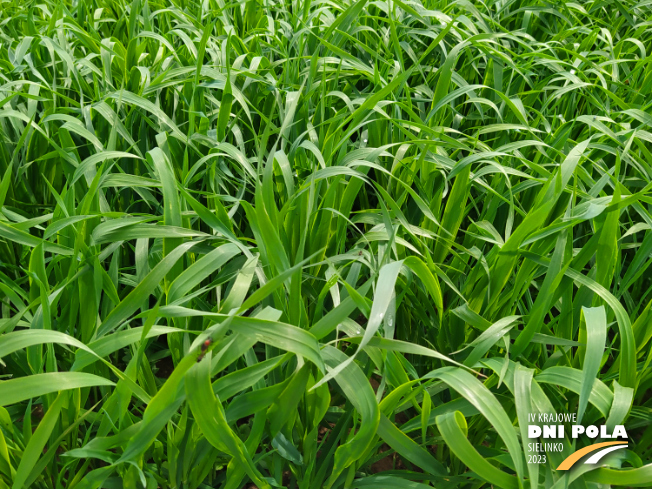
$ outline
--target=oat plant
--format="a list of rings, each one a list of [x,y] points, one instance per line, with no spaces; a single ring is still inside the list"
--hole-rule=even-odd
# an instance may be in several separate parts
[[[0,0],[0,489],[202,488],[385,489],[600,489],[612,486],[652,487],[652,2],[644,0],[454,0],[201,0]],[[594,465],[563,473],[555,469],[564,458],[589,441],[563,438],[563,451],[546,453],[546,463],[531,463],[526,430],[530,413],[573,412],[584,425],[626,426],[629,445]]]

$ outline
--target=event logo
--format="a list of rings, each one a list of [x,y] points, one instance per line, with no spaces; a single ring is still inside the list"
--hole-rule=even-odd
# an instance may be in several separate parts
[[[596,464],[606,455],[615,450],[627,447],[627,442],[603,442],[590,445],[578,450],[565,459],[557,468],[557,470],[568,470],[579,460],[587,454],[597,451],[583,463],[588,464]]]
[[[568,470],[584,457],[593,454],[584,461],[584,464],[596,464],[605,456],[614,451],[628,446],[627,433],[623,425],[616,425],[611,432],[606,425],[597,426],[593,425],[586,426],[577,424],[577,415],[564,413],[544,414],[529,414],[529,423],[538,423],[528,425],[528,438],[550,440],[549,442],[534,442],[528,443],[528,463],[546,463],[546,453],[553,452],[562,452],[564,446],[562,442],[566,432],[564,423],[571,424],[570,429],[571,438],[575,440],[583,436],[594,439],[598,436],[602,439],[621,439],[618,441],[607,441],[592,444],[577,450],[566,458],[556,469],[562,471]],[[551,440],[561,440],[556,442]]]

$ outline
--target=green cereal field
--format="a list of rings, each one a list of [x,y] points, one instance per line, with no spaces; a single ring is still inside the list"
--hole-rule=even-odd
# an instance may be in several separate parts
[[[0,489],[595,489],[652,487],[652,0],[0,0]]]

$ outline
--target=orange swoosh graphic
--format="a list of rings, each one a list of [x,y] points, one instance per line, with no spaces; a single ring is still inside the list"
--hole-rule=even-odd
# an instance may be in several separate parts
[[[590,445],[579,450],[575,452],[565,459],[557,468],[557,470],[567,470],[571,468],[578,460],[587,454],[597,450],[601,448],[609,446],[622,444],[623,445],[627,445],[627,442],[619,441],[614,442],[604,442]]]

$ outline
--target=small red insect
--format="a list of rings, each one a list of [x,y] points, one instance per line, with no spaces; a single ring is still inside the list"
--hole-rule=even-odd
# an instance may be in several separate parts
[[[208,348],[211,345],[212,341],[210,338],[204,341],[201,346],[201,352],[198,357],[197,360],[198,363],[202,360]]]

